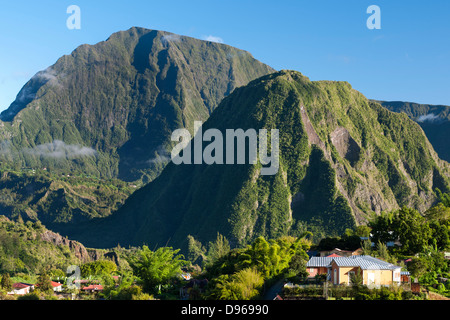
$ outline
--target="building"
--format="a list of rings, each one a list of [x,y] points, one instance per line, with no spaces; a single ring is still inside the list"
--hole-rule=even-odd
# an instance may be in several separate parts
[[[34,289],[34,285],[32,284],[25,283],[21,282],[17,283],[14,283],[12,286],[13,291],[8,292],[8,294],[24,295],[29,293]]]
[[[337,255],[332,255],[328,257],[311,257],[309,261],[307,262],[306,266],[306,270],[308,273],[310,278],[311,277],[315,277],[316,275],[329,274],[329,268],[328,268],[333,258],[338,257],[340,257]]]
[[[98,292],[103,290],[103,286],[98,284],[92,284],[88,286],[82,288],[83,291],[88,292]]]
[[[310,277],[323,274],[327,274],[327,279],[336,285],[341,284],[349,285],[351,282],[352,275],[361,275],[362,279],[362,284],[372,286],[390,285],[394,283],[400,284],[402,280],[401,275],[401,267],[367,255],[361,255],[342,257],[335,254],[326,257],[313,257],[307,262],[306,269]]]
[[[338,257],[334,257],[330,263],[329,268],[330,273],[329,276],[332,283],[336,285],[339,284],[344,284],[349,285],[351,282],[352,275],[361,275],[363,285],[379,287],[380,286],[385,286],[393,284],[400,284],[401,280],[401,267],[367,255],[365,256]]]
[[[62,284],[57,282],[51,281],[51,282],[53,289],[54,292],[61,292],[63,287],[63,285]]]

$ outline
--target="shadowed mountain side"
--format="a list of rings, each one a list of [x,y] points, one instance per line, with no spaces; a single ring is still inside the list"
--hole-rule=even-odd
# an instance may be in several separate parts
[[[411,119],[415,121],[421,126],[430,142],[433,146],[440,158],[450,163],[450,145],[448,142],[448,137],[450,137],[450,106],[421,104],[401,101],[377,101],[388,109],[395,112],[402,112],[407,114]]]

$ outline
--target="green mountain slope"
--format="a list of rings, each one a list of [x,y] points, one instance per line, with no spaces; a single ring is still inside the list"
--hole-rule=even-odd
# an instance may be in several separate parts
[[[450,135],[450,106],[440,105],[430,105],[399,101],[379,101],[379,103],[388,109],[395,112],[401,112],[406,113],[409,117],[420,125],[431,143],[441,159],[450,162],[450,146],[448,143],[448,138]]]
[[[54,65],[38,73],[24,86],[11,106],[0,115],[0,163],[2,168],[30,167],[36,169],[45,167],[59,173],[79,173],[108,178],[118,178],[128,181],[141,180],[145,183],[157,176],[168,160],[166,149],[169,143],[170,133],[176,128],[187,126],[194,120],[206,120],[222,99],[238,87],[275,70],[256,60],[247,52],[222,44],[199,40],[166,32],[139,28],[132,28],[112,35],[107,40],[94,45],[82,45],[71,53],[60,58]]]
[[[121,206],[127,197],[136,190],[136,186],[116,179],[105,179],[51,174],[43,170],[33,171],[12,172],[8,171],[0,172],[0,215],[4,215],[12,219],[21,218],[25,220],[40,221],[50,229],[54,224],[65,223],[71,223],[75,224],[96,217],[106,217]]]
[[[364,221],[373,211],[377,213],[406,205],[421,209],[429,207],[435,200],[434,189],[449,190],[449,165],[438,158],[420,127],[405,115],[394,113],[367,99],[345,82],[319,81],[314,83],[296,71],[283,71],[262,77],[236,90],[221,103],[203,126],[203,133],[209,128],[216,128],[225,134],[225,129],[279,129],[280,165],[276,175],[259,175],[261,164],[219,165],[169,163],[157,179],[133,193],[116,213],[105,219],[100,219],[63,232],[91,247],[111,247],[117,245],[138,245],[146,243],[152,246],[168,245],[185,248],[187,235],[191,235],[202,242],[212,241],[219,232],[227,237],[234,246],[242,245],[258,236],[273,238],[289,233],[296,234],[307,229],[313,231],[316,236],[340,234],[347,228]]]

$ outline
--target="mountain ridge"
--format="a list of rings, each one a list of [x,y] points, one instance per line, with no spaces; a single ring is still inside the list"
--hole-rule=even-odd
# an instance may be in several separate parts
[[[402,112],[408,115],[413,120],[417,122],[421,126],[440,158],[450,163],[450,148],[447,142],[447,137],[450,136],[450,106],[442,105],[421,104],[412,102],[400,101],[376,101],[388,109],[395,112]]]
[[[84,44],[78,47],[69,55],[62,56],[55,64],[33,76],[21,90],[10,107],[1,114],[0,129],[0,155],[3,163],[19,163],[24,167],[45,167],[64,172],[80,172],[96,176],[133,181],[141,180],[145,183],[157,176],[167,161],[167,149],[171,131],[198,119],[205,120],[223,97],[239,86],[262,75],[273,72],[272,68],[256,60],[248,52],[223,44],[205,41],[161,31],[134,27],[127,30],[114,33],[106,40],[93,45]],[[54,140],[63,141],[62,152],[66,153],[76,147],[91,151],[89,156],[71,155],[61,160],[41,152],[36,155],[36,148],[54,151]]]
[[[192,235],[203,243],[212,240],[218,232],[226,236],[234,246],[244,245],[258,236],[274,238],[284,235],[312,231],[316,237],[341,234],[347,229],[366,221],[372,214],[395,209],[405,205],[421,209],[429,208],[436,200],[435,189],[449,190],[449,164],[439,159],[420,127],[405,115],[392,112],[365,97],[346,82],[324,81],[311,81],[299,72],[284,70],[254,80],[222,100],[221,104],[203,125],[205,130],[215,128],[222,132],[228,128],[280,129],[280,169],[274,176],[258,176],[260,165],[176,165],[169,163],[158,178],[135,192],[116,213],[103,220],[98,220],[77,230],[72,230],[71,237],[91,246],[96,244],[103,246],[148,244],[155,245],[171,245],[185,248],[187,235]],[[88,237],[96,229],[100,235],[94,239]]]

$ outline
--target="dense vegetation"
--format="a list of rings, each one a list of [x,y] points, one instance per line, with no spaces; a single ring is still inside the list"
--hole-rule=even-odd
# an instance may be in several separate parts
[[[223,165],[190,165],[170,163],[158,178],[135,192],[116,213],[109,217],[70,231],[69,236],[90,246],[111,247],[120,244],[129,245],[170,243],[186,252],[187,244],[186,237],[190,234],[203,243],[213,240],[218,232],[228,238],[232,247],[246,245],[261,236],[272,239],[287,235],[297,236],[310,230],[316,239],[341,234],[347,229],[368,221],[372,212],[379,213],[407,206],[423,212],[436,201],[436,187],[445,192],[449,190],[449,165],[438,159],[419,126],[403,114],[394,113],[367,99],[344,82],[312,81],[295,71],[282,71],[255,80],[226,97],[203,125],[203,132],[213,127],[224,134],[226,129],[278,129],[280,136],[280,166],[276,175],[259,175],[261,164]],[[101,240],[91,238],[92,230],[101,233]]]
[[[59,224],[72,224],[98,217],[104,217],[109,215],[120,207],[128,196],[135,190],[137,186],[115,179],[104,179],[82,176],[62,175],[44,170],[0,171],[0,214],[13,219],[20,217],[25,220],[39,221],[50,228]]]
[[[284,237],[267,241],[263,237],[259,237],[250,245],[242,249],[237,249],[230,251],[207,265],[205,277],[212,280],[209,282],[208,289],[204,294],[204,298],[218,300],[246,300],[262,298],[263,289],[263,285],[269,286],[282,276],[290,275],[304,274],[306,263],[308,256],[305,252],[309,249],[310,243],[303,238]]]
[[[30,221],[25,223],[12,221],[3,216],[0,216],[0,273],[7,273],[16,274],[20,273],[27,274],[35,274],[46,268],[65,270],[70,265],[78,265],[82,262],[68,246],[56,246],[49,242],[42,240],[41,235],[46,229],[39,221],[34,223]]]
[[[398,101],[379,101],[383,106],[392,111],[405,113],[409,117],[415,121],[421,126],[430,142],[438,154],[440,158],[449,162],[450,160],[450,150],[447,138],[450,134],[450,106],[421,104]]]
[[[450,297],[450,261],[444,258],[444,252],[450,250],[450,194],[440,194],[439,203],[422,214],[413,209],[406,207],[372,217],[368,224],[349,229],[339,237],[328,237],[315,244],[310,241],[312,235],[308,233],[298,237],[285,236],[273,239],[258,238],[248,245],[232,249],[227,238],[218,233],[215,240],[204,245],[193,237],[189,236],[188,256],[181,255],[180,250],[169,247],[162,247],[152,250],[145,246],[125,249],[120,247],[113,249],[122,263],[116,263],[104,257],[86,262],[71,260],[70,250],[35,240],[36,233],[45,228],[38,224],[14,222],[3,218],[0,240],[4,251],[0,261],[0,296],[6,298],[4,293],[9,290],[13,281],[25,281],[38,284],[38,290],[20,299],[55,299],[48,287],[48,280],[57,278],[70,288],[67,298],[71,298],[70,293],[76,293],[79,299],[109,299],[113,300],[150,299],[171,299],[246,300],[272,298],[271,288],[281,282],[304,283],[307,273],[308,250],[326,250],[337,246],[344,249],[361,247],[364,253],[401,266],[412,274],[412,282],[416,277],[423,288]],[[308,285],[301,287],[286,287],[280,294],[285,298],[308,299],[322,298],[325,291],[329,299],[396,300],[425,299],[426,293],[414,294],[405,286],[370,288],[361,284],[362,279],[356,273],[350,286],[326,286]],[[79,265],[81,279],[88,279],[92,283],[101,283],[104,289],[96,294],[82,292],[71,285],[65,271],[71,262]],[[27,264],[25,269],[20,267],[23,263],[12,269],[8,257],[24,260]],[[183,280],[181,275],[189,272],[193,278],[189,281]],[[399,241],[401,245],[386,246],[392,240]],[[316,276],[318,283],[322,283],[326,279]],[[61,251],[66,259],[60,259]],[[360,240],[365,236],[370,240]]]

